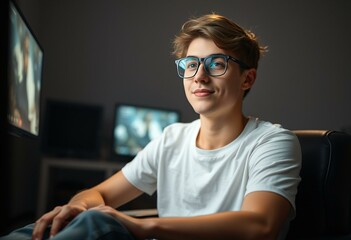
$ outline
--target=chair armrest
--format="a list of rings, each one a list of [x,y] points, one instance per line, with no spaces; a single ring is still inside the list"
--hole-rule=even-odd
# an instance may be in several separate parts
[[[158,213],[157,209],[138,209],[136,210],[130,210],[122,211],[122,213],[123,213],[130,216],[138,218],[156,217],[158,217]]]

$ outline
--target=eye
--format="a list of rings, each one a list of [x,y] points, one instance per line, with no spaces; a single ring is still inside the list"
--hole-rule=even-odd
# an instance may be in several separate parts
[[[196,71],[198,64],[198,62],[194,60],[191,60],[187,62],[186,65],[186,69],[190,70],[194,70],[195,69]]]
[[[209,64],[209,69],[217,70],[222,69],[224,69],[226,65],[226,63],[224,59],[222,58],[214,58],[214,60],[213,58]]]

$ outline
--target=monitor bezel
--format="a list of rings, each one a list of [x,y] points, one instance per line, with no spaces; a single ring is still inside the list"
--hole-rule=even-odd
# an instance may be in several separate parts
[[[129,162],[134,159],[136,155],[130,154],[125,154],[117,153],[114,149],[116,142],[118,142],[118,139],[116,139],[114,133],[115,129],[118,124],[118,109],[123,106],[133,107],[136,108],[149,109],[155,111],[161,111],[172,112],[176,113],[178,117],[178,121],[176,122],[181,122],[181,114],[180,110],[174,108],[168,107],[161,107],[153,105],[154,106],[143,104],[128,103],[122,102],[117,102],[119,103],[115,103],[113,111],[113,119],[111,139],[111,150],[112,160],[122,162]]]
[[[42,54],[41,66],[40,73],[40,82],[39,101],[38,110],[39,108],[37,119],[38,117],[38,130],[37,135],[29,130],[20,127],[12,123],[9,119],[9,113],[10,109],[8,105],[7,110],[8,112],[6,117],[8,128],[8,133],[14,136],[19,137],[24,137],[32,139],[37,139],[41,137],[42,126],[42,108],[43,86],[43,79],[44,57],[45,55],[44,50],[37,36],[34,32],[29,23],[27,19],[20,8],[14,0],[10,0],[8,7],[8,14],[9,12],[8,19],[9,17],[8,26],[9,24],[8,31],[8,61],[10,61],[11,55],[12,50],[10,49],[11,43],[12,32],[11,21],[11,12],[13,7],[23,22],[28,31],[33,39],[40,50]],[[8,71],[7,77],[8,82],[7,91],[9,91],[10,83],[10,75]],[[7,95],[8,100],[7,105],[11,104],[10,103],[9,94]],[[11,66],[8,64],[7,69]]]

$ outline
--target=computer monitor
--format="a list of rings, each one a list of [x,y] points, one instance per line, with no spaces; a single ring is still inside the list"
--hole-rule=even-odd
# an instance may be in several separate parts
[[[102,105],[53,99],[47,99],[44,115],[44,125],[42,137],[42,150],[45,155],[54,157],[73,158],[96,159],[100,159],[102,136],[102,131],[103,109]]]
[[[9,43],[8,80],[9,95],[8,111],[9,131],[14,135],[38,137],[40,128],[40,101],[42,81],[43,54],[43,50],[20,10],[14,3],[10,1],[9,8]]]
[[[0,235],[10,231],[10,225],[11,219],[10,215],[12,209],[8,206],[12,206],[13,202],[13,198],[9,196],[12,196],[13,188],[13,182],[15,182],[11,180],[11,173],[13,172],[11,168],[11,161],[9,158],[10,154],[10,146],[11,148],[10,139],[8,133],[7,106],[8,108],[8,79],[7,75],[8,57],[8,42],[9,38],[4,36],[8,36],[9,28],[9,12],[8,14],[9,5],[8,1],[0,1],[0,28],[2,32],[2,37],[0,37],[0,66],[2,66],[2,71],[0,71],[0,100],[1,104],[0,113],[0,139],[1,143],[0,160],[0,187],[2,196],[7,196],[9,197],[0,197],[0,210],[1,214],[0,223]]]
[[[152,140],[160,135],[165,127],[173,123],[180,121],[180,112],[176,110],[163,108],[142,106],[131,104],[116,104],[114,109],[115,119],[113,129],[113,144],[112,149],[114,158],[123,161],[129,161]]]

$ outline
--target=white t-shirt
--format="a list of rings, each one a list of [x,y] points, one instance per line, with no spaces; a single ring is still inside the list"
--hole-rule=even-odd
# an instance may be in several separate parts
[[[224,147],[213,150],[204,150],[196,147],[196,139],[200,126],[199,120],[189,123],[176,123],[166,128],[161,136],[151,142],[136,156],[134,160],[127,164],[122,170],[128,181],[139,189],[149,194],[157,190],[157,207],[160,217],[173,216],[194,216],[227,211],[236,211],[240,210],[245,196],[249,193],[256,191],[267,191],[274,192],[286,198],[295,210],[295,197],[300,179],[299,175],[301,164],[301,154],[300,147],[297,137],[291,132],[276,125],[253,118],[250,118],[242,133],[233,141]]]

